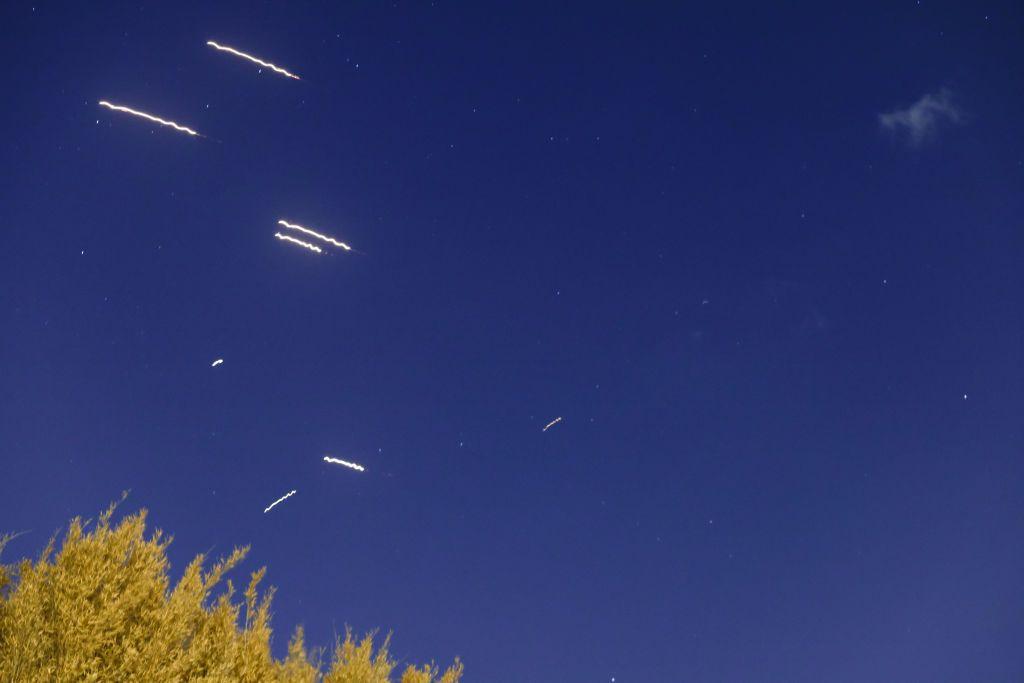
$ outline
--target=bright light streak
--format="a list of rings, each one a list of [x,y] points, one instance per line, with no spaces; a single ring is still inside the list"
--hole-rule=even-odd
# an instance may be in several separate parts
[[[219,358],[212,362],[211,367],[216,367],[224,362],[224,360]]]
[[[556,418],[547,424],[541,431],[545,432],[550,428],[561,421],[562,421],[563,418],[561,416]]]
[[[299,225],[290,223],[284,220],[279,220],[278,224],[283,226],[289,229],[296,230],[314,237],[338,247],[342,248],[347,251],[351,251],[351,247],[328,236],[319,233]]]
[[[278,232],[274,234],[278,239],[294,243],[317,253],[322,253],[321,249],[315,245],[282,234]]]
[[[207,45],[219,50],[224,51],[255,63],[288,77],[297,80],[301,80],[298,76],[291,73],[286,70],[268,62],[259,59],[230,47],[220,45],[213,41],[207,41]]]
[[[280,498],[276,500],[267,507],[264,511],[265,514],[271,510],[274,507],[285,500],[293,495],[298,491],[292,490]]]
[[[101,100],[98,104],[110,109],[127,113],[137,116],[162,125],[171,127],[178,131],[188,133],[189,135],[196,136],[200,135],[196,131],[184,126],[182,126],[172,121],[165,120],[146,113],[134,110],[123,106],[117,105]]]
[[[335,458],[327,456],[326,455],[323,459],[325,462],[342,465],[360,472],[365,471],[364,467],[358,464]]]

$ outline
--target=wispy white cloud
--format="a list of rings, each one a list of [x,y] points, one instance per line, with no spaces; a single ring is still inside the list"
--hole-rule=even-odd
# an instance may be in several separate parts
[[[885,129],[897,134],[905,133],[912,144],[919,144],[934,134],[940,125],[947,123],[958,124],[964,121],[963,113],[953,100],[951,91],[946,87],[934,93],[928,93],[908,107],[879,114],[880,125]]]

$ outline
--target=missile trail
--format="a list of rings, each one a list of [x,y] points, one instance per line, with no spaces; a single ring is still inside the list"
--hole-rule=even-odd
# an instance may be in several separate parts
[[[278,232],[274,234],[278,239],[294,243],[317,253],[322,253],[321,249],[315,245],[282,234]]]
[[[298,491],[292,490],[280,498],[276,500],[267,507],[264,511],[265,515],[267,513],[274,507],[285,500],[293,495]]]
[[[328,236],[316,232],[300,225],[290,223],[284,220],[279,220],[278,224],[290,229],[304,233],[341,248],[347,251],[352,251],[351,247]]]
[[[211,367],[216,367],[224,362],[223,359],[217,359],[212,362]]]
[[[186,133],[193,136],[202,136],[194,130],[171,121],[162,119],[143,112],[138,111],[122,106],[113,104],[102,99],[98,104],[112,110],[128,113],[165,126],[171,127],[178,131]]]
[[[220,45],[213,41],[207,41],[207,45],[213,47],[218,50],[227,52],[234,55],[250,61],[288,77],[297,80],[301,80],[298,76],[291,73],[286,70],[268,62],[259,59],[230,47]]]
[[[550,428],[561,421],[562,421],[563,418],[561,416],[556,418],[547,424],[542,430],[542,432],[545,432]]]
[[[339,464],[344,466],[361,472],[366,470],[364,467],[358,464],[349,462],[339,459],[327,456],[324,456],[323,460],[328,463]]]

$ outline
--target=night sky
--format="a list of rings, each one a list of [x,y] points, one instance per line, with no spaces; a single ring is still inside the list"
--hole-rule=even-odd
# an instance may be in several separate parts
[[[36,554],[72,515],[91,516],[129,489],[124,511],[149,508],[153,524],[171,532],[174,576],[194,554],[253,545],[245,571],[267,564],[275,595],[276,653],[299,622],[310,643],[328,645],[344,627],[394,629],[397,658],[467,661],[467,680],[491,683],[633,682],[1024,681],[1024,161],[1024,7],[1017,2],[943,3],[909,1],[870,3],[412,3],[4,3],[0,16],[4,81],[0,195],[0,529],[29,532],[8,546],[4,559]],[[274,238],[282,218],[331,235],[355,248],[315,253]],[[98,106],[102,99],[195,128],[200,138]],[[298,73],[295,81],[205,45],[211,39]],[[322,462],[324,455],[364,464],[365,473]],[[294,488],[298,492],[265,515],[264,507]]]

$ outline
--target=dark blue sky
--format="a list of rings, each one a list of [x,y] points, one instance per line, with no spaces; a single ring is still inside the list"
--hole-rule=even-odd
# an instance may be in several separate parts
[[[171,549],[176,571],[195,553],[253,544],[249,569],[265,564],[276,587],[276,646],[301,621],[312,643],[329,644],[336,629],[394,628],[400,658],[465,658],[469,680],[493,683],[588,681],[1024,681],[1024,442],[1020,418],[1024,402],[1024,135],[1024,11],[1019,3],[908,3],[430,3],[6,4],[0,13],[4,75],[0,255],[0,528],[33,531],[10,546],[7,557],[36,553],[71,515],[92,515],[125,490],[177,539]],[[315,255],[273,238],[279,217],[323,230],[364,252]],[[210,137],[202,140],[96,106],[102,98],[187,124]],[[203,45],[213,38],[294,70],[303,81],[278,77]],[[325,454],[365,464],[365,474],[322,463]],[[266,515],[263,508],[291,488],[299,492]]]

